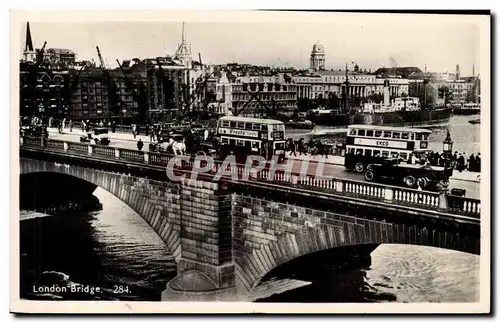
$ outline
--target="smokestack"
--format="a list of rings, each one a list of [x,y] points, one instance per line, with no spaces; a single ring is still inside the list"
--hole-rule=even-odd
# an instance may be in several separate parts
[[[459,80],[460,78],[460,69],[458,63],[456,66],[456,79]]]
[[[472,72],[472,76],[475,77],[475,65],[473,64]]]
[[[390,107],[390,102],[389,85],[389,80],[384,80],[384,106],[388,107],[389,105]]]

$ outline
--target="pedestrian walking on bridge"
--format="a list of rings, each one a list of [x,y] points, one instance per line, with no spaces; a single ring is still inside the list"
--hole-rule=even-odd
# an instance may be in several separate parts
[[[139,151],[140,150],[141,151],[144,145],[144,144],[140,138],[137,143],[137,147]]]

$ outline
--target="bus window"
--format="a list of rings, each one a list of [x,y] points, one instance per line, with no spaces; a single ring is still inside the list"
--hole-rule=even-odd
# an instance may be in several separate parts
[[[397,158],[398,157],[398,153],[396,152],[391,152],[391,157],[393,158]]]
[[[412,133],[410,135],[410,140],[415,140],[415,135],[416,134]]]
[[[375,132],[375,137],[381,137],[382,133],[383,132],[378,130],[376,131]]]
[[[374,131],[372,130],[367,130],[366,132],[366,136],[371,137],[373,137],[374,133]]]
[[[363,129],[359,129],[358,132],[358,136],[365,136],[365,130]]]
[[[372,154],[372,150],[370,149],[365,149],[364,154],[364,156],[371,156]]]
[[[244,146],[248,148],[252,148],[251,147],[252,142],[247,140],[244,141]]]
[[[409,133],[404,132],[404,134],[403,132],[401,138],[407,140],[409,139]]]
[[[278,142],[279,143],[275,143],[275,149],[278,150],[284,150],[284,143]]]
[[[243,146],[244,144],[244,140],[238,139],[236,141],[236,145],[239,146]]]
[[[251,130],[254,128],[252,126],[254,125],[251,123],[246,123],[245,125],[245,129],[247,130]]]
[[[355,136],[357,134],[357,130],[356,129],[352,129],[350,133],[351,136]]]
[[[380,157],[380,150],[374,150],[373,152],[373,156],[376,157]]]
[[[229,144],[229,139],[224,137],[221,139],[222,143],[223,144]]]
[[[363,149],[356,149],[356,155],[362,155],[363,151]]]
[[[384,134],[384,138],[391,138],[392,136],[392,132],[388,131],[384,131],[383,136]]]
[[[262,131],[266,131],[267,133],[268,129],[268,126],[265,124],[261,125],[261,127]]]
[[[354,154],[355,153],[355,149],[353,148],[349,148],[349,152],[350,154]]]
[[[400,155],[400,159],[401,157],[404,161],[408,160],[408,154],[406,153],[401,153]]]
[[[416,135],[416,140],[422,140],[422,134],[418,133]]]
[[[400,139],[400,137],[401,133],[397,132],[393,132],[393,138],[396,139]]]
[[[230,128],[236,128],[236,122],[235,121],[231,121],[230,124]]]
[[[388,157],[389,155],[389,151],[382,151],[382,157]]]
[[[278,130],[278,126],[277,125],[273,125],[272,128],[273,132],[277,132]]]
[[[230,127],[230,122],[227,120],[223,120],[222,123],[222,127]]]
[[[259,148],[259,142],[256,141],[252,141],[252,148]]]
[[[427,134],[423,134],[422,136],[422,140],[427,141],[428,141],[428,139],[429,135]]]
[[[245,127],[245,123],[243,122],[237,122],[237,128],[242,129],[246,128]]]
[[[261,125],[259,124],[252,124],[252,130],[255,130],[260,131],[261,127]]]

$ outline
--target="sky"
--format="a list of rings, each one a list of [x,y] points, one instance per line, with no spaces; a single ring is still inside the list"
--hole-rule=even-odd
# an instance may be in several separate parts
[[[480,26],[471,20],[457,19],[427,19],[421,15],[348,15],[328,12],[322,19],[263,20],[224,21],[208,20],[186,21],[185,29],[186,39],[191,46],[194,60],[200,52],[204,64],[219,64],[232,62],[274,66],[292,66],[298,68],[308,68],[311,49],[315,43],[323,44],[326,54],[326,69],[342,69],[347,62],[356,62],[361,69],[376,69],[380,67],[414,66],[434,72],[454,72],[459,63],[462,76],[472,75],[473,63],[477,74],[480,67]],[[82,20],[71,23],[67,21],[53,22],[30,20],[30,27],[35,47],[40,48],[46,40],[48,48],[69,48],[75,51],[79,60],[98,59],[95,45],[99,47],[107,65],[116,66],[116,59],[156,57],[174,53],[181,40],[182,21],[147,21],[143,20],[128,21],[86,22]],[[25,40],[26,22],[22,20],[20,28],[20,52],[22,52]]]

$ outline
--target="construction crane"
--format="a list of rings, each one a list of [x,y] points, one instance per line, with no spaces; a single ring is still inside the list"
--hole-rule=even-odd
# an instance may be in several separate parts
[[[86,62],[76,73],[75,75],[70,75],[69,83],[70,83],[67,89],[67,100],[68,104],[70,103],[74,92],[75,91],[80,78],[80,76],[83,70],[88,70],[90,66],[91,65]]]
[[[128,112],[128,109],[122,100],[119,94],[117,94],[117,87],[115,83],[111,77],[110,78],[109,72],[106,68],[100,50],[97,45],[96,48],[98,55],[101,69],[103,73],[104,78],[104,82],[108,89],[108,98],[109,110],[110,114],[113,113],[116,115],[121,115],[121,109],[125,108]],[[120,110],[115,110],[117,106]],[[114,103],[118,103],[117,105]]]
[[[104,69],[105,68],[105,64],[101,54],[100,50],[98,46],[96,46],[96,51],[97,49],[98,56],[100,63],[100,67]]]
[[[271,108],[266,104],[260,100],[259,96],[257,94],[262,92],[258,91],[253,92],[249,91],[246,92],[250,94],[250,98],[239,111],[235,108],[234,115],[236,116],[240,115],[253,100],[255,100],[258,104],[260,108],[259,110],[261,119],[266,113],[268,118],[275,115],[276,113],[276,107]]]
[[[120,69],[124,76],[126,86],[132,92],[133,100],[137,101],[138,109],[137,113],[133,114],[129,109],[127,109],[134,117],[136,123],[140,124],[144,124],[146,120],[146,112],[147,108],[146,95],[146,91],[142,82],[143,81],[139,81],[138,87],[136,88],[133,82],[128,78],[127,74],[117,58],[117,62]]]

